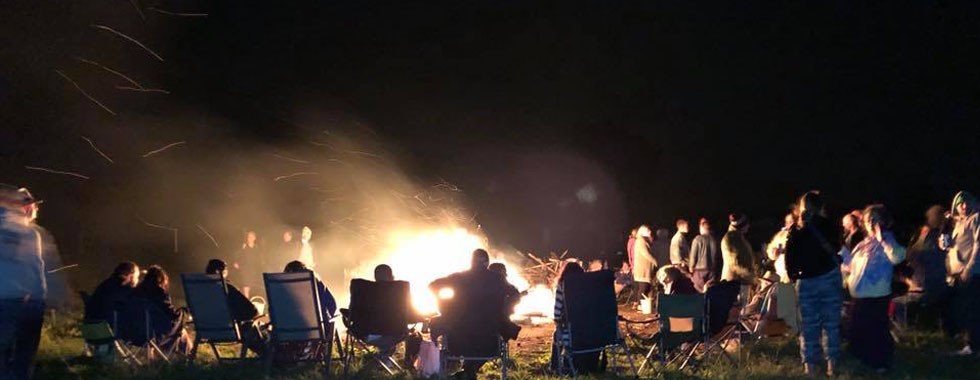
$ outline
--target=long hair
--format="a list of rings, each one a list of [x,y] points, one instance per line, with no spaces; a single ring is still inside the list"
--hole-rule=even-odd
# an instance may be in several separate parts
[[[147,268],[146,273],[142,282],[143,283],[152,285],[160,288],[164,290],[169,290],[169,277],[167,273],[161,266],[154,264]]]

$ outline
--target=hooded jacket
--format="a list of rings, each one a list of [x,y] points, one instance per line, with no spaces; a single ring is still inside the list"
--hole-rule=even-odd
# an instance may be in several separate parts
[[[951,210],[955,211],[957,206],[962,203],[967,203],[968,214],[964,216],[957,216],[956,221],[951,237],[952,243],[947,254],[947,267],[950,275],[958,275],[963,279],[973,276],[980,275],[980,267],[975,265],[980,236],[980,221],[978,221],[978,202],[969,192],[961,191],[954,198]]]
[[[906,249],[898,243],[893,234],[889,230],[882,233],[884,242],[880,242],[871,236],[867,236],[856,245],[852,253],[847,254],[848,250],[844,250],[845,254],[843,262],[845,270],[848,274],[846,279],[848,290],[853,298],[874,298],[888,296],[891,292],[892,278],[895,265],[906,259]]]

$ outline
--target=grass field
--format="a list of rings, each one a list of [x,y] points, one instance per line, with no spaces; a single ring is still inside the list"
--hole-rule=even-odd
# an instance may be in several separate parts
[[[259,363],[218,364],[202,351],[193,363],[186,362],[170,364],[155,363],[134,368],[123,364],[103,364],[79,356],[84,347],[77,328],[78,318],[59,316],[55,322],[46,321],[39,353],[37,379],[154,379],[177,380],[204,379],[264,379],[264,371]],[[938,332],[909,330],[902,334],[897,350],[895,367],[889,372],[881,376],[860,365],[845,355],[837,379],[980,379],[980,357],[954,357],[947,353],[958,348],[958,343],[943,338]],[[801,367],[798,362],[798,346],[793,339],[768,339],[758,343],[746,344],[742,351],[740,366],[733,366],[719,357],[707,357],[693,369],[668,368],[657,376],[668,379],[775,379],[802,378]],[[510,371],[509,378],[516,380],[542,380],[559,378],[547,372],[548,350],[547,344],[525,344],[513,349],[517,369]],[[312,367],[299,367],[274,371],[272,379],[318,379],[321,372]],[[391,378],[381,371],[366,366],[353,372],[352,379],[374,379]],[[495,378],[498,370],[495,365],[486,365],[480,380]],[[580,378],[616,379],[623,376],[606,374],[599,376],[584,376]],[[334,378],[339,378],[339,365],[334,365]],[[403,374],[393,378],[400,379],[412,378]],[[648,372],[640,375],[645,378],[654,377]]]

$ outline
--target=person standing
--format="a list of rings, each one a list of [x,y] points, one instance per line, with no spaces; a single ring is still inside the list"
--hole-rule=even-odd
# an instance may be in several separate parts
[[[670,246],[670,263],[674,265],[680,265],[686,267],[686,265],[691,248],[689,243],[686,238],[686,234],[689,232],[688,221],[680,218],[676,223],[677,231],[671,239]]]
[[[912,270],[912,275],[908,278],[910,319],[915,323],[920,323],[934,327],[940,327],[935,324],[939,321],[949,336],[956,334],[948,314],[948,307],[949,287],[946,281],[946,252],[939,248],[939,243],[945,211],[942,206],[934,205],[925,212],[926,222],[920,228],[919,233],[914,235],[908,247],[907,261]]]
[[[894,342],[891,335],[888,313],[892,290],[892,278],[895,265],[905,260],[906,249],[898,243],[891,230],[892,220],[884,205],[876,204],[865,207],[863,214],[863,224],[866,234],[864,239],[856,244],[852,252],[845,251],[842,267],[846,275],[847,287],[852,297],[850,330],[849,334],[850,350],[862,363],[882,373],[891,367],[894,350]]]
[[[655,238],[652,244],[652,253],[655,259],[657,267],[667,265],[670,261],[670,243],[671,245],[669,230],[661,228],[662,229],[657,229]],[[654,277],[656,272],[654,268]]]
[[[257,288],[261,288],[262,279],[262,275],[267,265],[265,254],[260,248],[256,232],[249,229],[246,233],[245,239],[240,250],[237,253],[230,267],[230,278],[242,286],[241,292],[245,297],[249,297],[253,290]]]
[[[861,226],[861,220],[862,216],[860,212],[855,211],[844,215],[842,219],[842,224],[843,234],[842,243],[849,251],[853,251],[854,247],[866,237],[863,229]]]
[[[700,234],[694,238],[692,242],[689,260],[689,268],[695,288],[704,293],[706,283],[718,280],[720,276],[721,264],[721,258],[718,244],[711,233],[711,229],[710,224],[706,218],[701,218],[699,222],[699,230]]]
[[[626,244],[627,260],[631,268],[634,264],[634,247],[636,239],[638,228],[633,228],[628,236],[628,240]]]
[[[644,225],[637,228],[637,234],[633,251],[634,256],[633,275],[638,291],[640,295],[648,298],[652,296],[652,285],[654,280],[655,270],[657,263],[655,258],[652,253],[651,248],[652,231],[648,226]]]
[[[32,379],[44,315],[46,293],[45,264],[42,257],[42,243],[40,233],[30,225],[28,212],[36,202],[29,194],[4,185],[0,190],[0,379]]]
[[[802,327],[800,338],[801,355],[804,363],[804,372],[808,375],[814,375],[820,362],[827,360],[827,375],[832,375],[840,355],[840,328],[843,297],[841,272],[839,266],[840,260],[838,254],[840,247],[835,245],[836,227],[826,217],[824,203],[819,191],[809,191],[799,198],[797,224],[791,228],[787,237],[785,253],[785,262],[789,278],[796,282]],[[826,348],[822,349],[821,344],[822,336],[826,338]]]
[[[748,218],[742,214],[730,214],[729,219],[729,228],[721,240],[722,262],[722,280],[741,283],[741,298],[746,304],[749,300],[751,288],[755,283],[757,278],[757,261],[752,248],[745,236],[749,228]]]
[[[302,230],[301,241],[301,245],[297,261],[303,262],[306,267],[312,270],[315,266],[315,257],[313,245],[311,241],[312,235],[312,230],[305,225]]]
[[[966,191],[960,191],[953,199],[951,210],[955,213],[954,219],[955,223],[951,234],[940,238],[940,248],[947,251],[947,262],[948,276],[953,279],[953,298],[954,314],[958,327],[966,329],[968,339],[965,347],[956,353],[960,355],[971,355],[980,351],[980,310],[976,307],[976,303],[980,298],[980,266],[976,266],[977,252],[980,247],[980,222],[978,218],[980,208],[975,197]]]
[[[277,247],[275,260],[271,264],[273,268],[265,269],[275,272],[281,271],[287,264],[295,260],[298,256],[300,252],[300,244],[294,238],[294,232],[290,229],[285,229],[282,234],[282,238]]]

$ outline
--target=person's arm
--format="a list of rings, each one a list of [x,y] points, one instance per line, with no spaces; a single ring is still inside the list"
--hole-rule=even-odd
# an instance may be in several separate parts
[[[964,282],[968,281],[972,274],[973,268],[976,263],[978,251],[980,247],[980,224],[979,226],[976,218],[970,226],[972,228],[973,242],[971,250],[972,250],[969,260],[963,270],[960,274],[961,278]]]
[[[324,318],[332,318],[336,311],[336,301],[329,290],[327,288],[322,282],[318,281],[317,284],[320,291],[320,295],[322,307],[330,314]]]
[[[892,233],[883,233],[880,229],[880,227],[876,227],[876,234],[875,238],[879,240],[883,248],[883,250],[888,260],[895,266],[905,260],[906,256],[906,248],[899,244]]]
[[[697,253],[702,250],[703,243],[701,237],[699,236],[694,238],[691,248],[689,258],[689,262],[688,266],[691,273],[693,273],[698,264],[701,256]]]
[[[651,247],[649,242],[644,239],[637,238],[636,247],[634,250],[634,256],[641,256],[647,261],[651,263],[655,266],[657,266],[657,261],[650,251]]]

